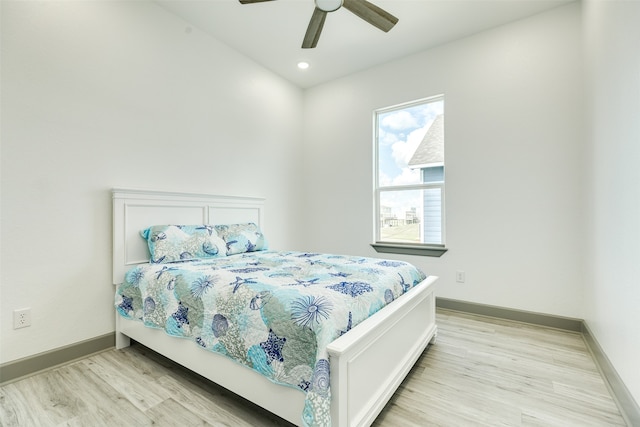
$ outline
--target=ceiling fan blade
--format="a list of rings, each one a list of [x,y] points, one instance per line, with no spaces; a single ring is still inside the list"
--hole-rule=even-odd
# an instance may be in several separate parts
[[[316,7],[313,13],[310,21],[302,44],[302,48],[315,48],[318,42],[327,14],[328,13]]]
[[[398,22],[398,18],[397,18],[384,10],[366,0],[344,0],[343,5],[345,8],[364,20],[385,32],[387,32],[392,29],[394,25]]]
[[[270,1],[274,1],[272,0],[240,0],[238,1],[242,4],[249,4],[263,2]]]

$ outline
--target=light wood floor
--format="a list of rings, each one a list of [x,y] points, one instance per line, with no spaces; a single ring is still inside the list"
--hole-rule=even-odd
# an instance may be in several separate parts
[[[437,316],[439,331],[437,343],[429,347],[376,421],[374,426],[625,426],[624,421],[579,334],[439,309]],[[109,350],[63,366],[0,387],[0,426],[141,426],[148,425],[171,426],[290,426],[290,424],[138,345],[122,350]]]

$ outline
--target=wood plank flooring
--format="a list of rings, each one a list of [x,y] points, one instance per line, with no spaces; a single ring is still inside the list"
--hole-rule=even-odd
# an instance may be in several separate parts
[[[603,380],[580,334],[439,309],[437,315],[439,330],[437,343],[428,348],[375,422],[373,426],[622,426],[626,425]],[[0,387],[0,426],[231,426],[292,426],[286,422],[139,345],[122,350],[108,350],[74,362]]]

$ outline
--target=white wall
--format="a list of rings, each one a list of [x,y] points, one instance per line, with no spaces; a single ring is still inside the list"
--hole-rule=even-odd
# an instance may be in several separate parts
[[[583,102],[580,4],[576,3],[374,68],[305,91],[305,123],[306,223],[314,225],[306,230],[309,250],[368,255],[377,255],[369,245],[373,237],[373,173],[372,114],[375,109],[438,94],[445,94],[446,219],[447,251],[441,258],[404,256],[428,273],[441,276],[436,293],[442,297],[572,317],[582,317],[582,281],[584,145],[583,138]],[[466,284],[455,283],[455,270],[466,270]]]
[[[259,196],[267,198],[266,233],[273,247],[295,247],[298,217],[302,91],[149,2],[31,2],[2,2],[2,166],[0,362],[6,362],[111,332],[114,328],[113,291],[111,284],[111,187],[123,187]],[[12,330],[12,310],[25,307],[32,307],[32,327]]]
[[[640,1],[586,1],[584,5],[584,26],[587,58],[589,105],[589,178],[588,182],[589,216],[587,231],[589,246],[587,257],[585,320],[636,401],[640,402],[640,295],[640,28]]]

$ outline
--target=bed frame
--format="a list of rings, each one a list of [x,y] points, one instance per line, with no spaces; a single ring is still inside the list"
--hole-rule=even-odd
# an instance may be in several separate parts
[[[429,343],[435,341],[436,336],[434,283],[438,277],[430,276],[413,289],[330,344],[328,348],[330,362],[331,414],[333,427],[369,426],[373,422]],[[216,224],[254,222],[264,230],[264,199],[256,198],[124,189],[113,189],[113,284],[122,283],[126,271],[135,265],[148,262],[149,254],[146,243],[139,235],[140,230],[155,224]],[[179,338],[169,336],[162,330],[146,328],[142,323],[126,319],[116,313],[116,348],[128,347],[132,339],[144,345],[296,425],[300,426],[305,394],[300,390],[275,384],[259,374],[221,355],[206,351],[188,342],[180,343]]]

